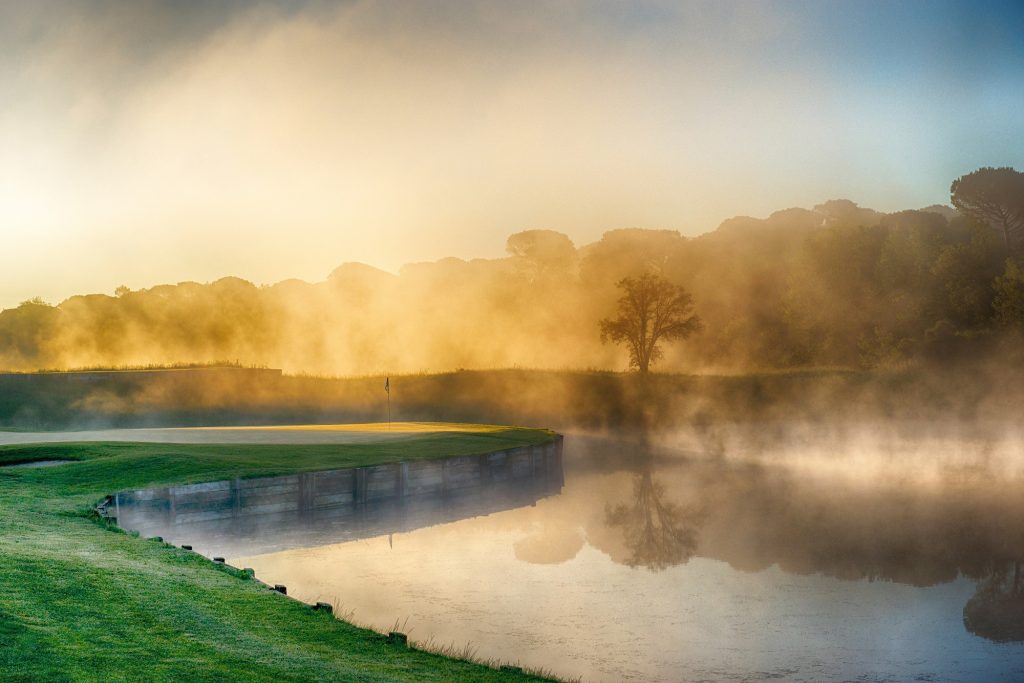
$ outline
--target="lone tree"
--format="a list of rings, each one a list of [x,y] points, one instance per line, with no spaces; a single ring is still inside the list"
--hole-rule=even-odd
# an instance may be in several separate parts
[[[616,284],[624,292],[619,300],[617,317],[600,321],[601,341],[626,344],[630,352],[630,366],[638,368],[641,374],[647,374],[651,362],[661,359],[662,353],[659,342],[683,339],[700,329],[701,322],[698,316],[692,313],[692,296],[683,288],[653,274],[645,274],[635,278],[626,277]]]
[[[994,168],[985,167],[963,176],[953,181],[950,188],[952,204],[962,213],[982,223],[1002,232],[1007,252],[1012,252],[1016,242],[1024,228],[1024,174],[1009,167]]]

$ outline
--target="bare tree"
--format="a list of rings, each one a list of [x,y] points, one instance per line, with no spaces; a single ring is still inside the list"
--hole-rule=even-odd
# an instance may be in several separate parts
[[[660,342],[684,339],[700,329],[701,322],[698,316],[692,313],[692,296],[683,288],[653,274],[645,274],[635,278],[626,277],[616,284],[624,292],[618,303],[618,317],[600,320],[601,340],[627,345],[630,352],[630,365],[639,369],[642,374],[646,374],[651,363],[662,357]]]

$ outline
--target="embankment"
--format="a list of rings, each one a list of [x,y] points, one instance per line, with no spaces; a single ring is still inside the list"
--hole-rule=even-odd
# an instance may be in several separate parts
[[[76,462],[48,468],[0,468],[0,625],[0,670],[8,681],[198,681],[231,680],[260,681],[357,680],[364,681],[531,680],[530,675],[502,671],[394,645],[380,635],[350,625],[266,589],[262,584],[191,552],[123,533],[94,515],[93,507],[107,492],[263,476],[291,476],[295,473],[472,455],[549,443],[555,435],[541,430],[509,429],[497,432],[426,434],[419,438],[377,443],[288,446],[108,443],[27,445],[0,447],[0,462],[67,458]]]

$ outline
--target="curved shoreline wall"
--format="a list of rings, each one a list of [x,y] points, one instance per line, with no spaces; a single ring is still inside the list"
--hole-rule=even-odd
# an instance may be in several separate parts
[[[123,528],[165,538],[169,542],[189,542],[199,552],[223,555],[251,554],[389,534],[523,506],[561,491],[564,482],[561,435],[548,443],[478,454],[251,479],[239,479],[121,492],[113,495],[103,511]]]

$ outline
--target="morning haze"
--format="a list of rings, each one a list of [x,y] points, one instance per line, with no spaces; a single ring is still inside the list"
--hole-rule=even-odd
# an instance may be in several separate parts
[[[0,681],[678,681],[1024,681],[1024,139],[1024,11],[1007,2],[501,2],[45,0],[0,4],[0,644]]]
[[[172,2],[121,2],[8,4],[0,12],[5,58],[0,74],[3,97],[0,219],[5,227],[0,304],[7,308],[36,295],[54,303],[74,294],[235,275],[262,284],[293,277],[320,281],[342,261],[361,261],[390,272],[413,261],[501,256],[506,236],[524,229],[556,229],[585,245],[614,228],[653,227],[700,235],[733,215],[765,216],[779,209],[845,196],[884,212],[943,203],[949,180],[982,165],[1014,165],[1020,157],[1021,76],[1017,13],[937,2],[926,12],[880,2],[865,10],[790,3],[427,3],[398,10],[387,3],[211,3],[183,12]]]
[[[594,243],[577,246],[564,234],[541,230],[518,232],[507,239],[507,256],[496,259],[449,259],[404,265],[396,275],[354,262],[337,267],[325,281],[310,283],[293,279],[262,287],[234,277],[205,284],[188,282],[70,298],[56,306],[31,301],[0,313],[0,363],[14,371],[224,362],[281,368],[290,374],[357,375],[504,368],[623,370],[629,368],[626,353],[600,340],[598,325],[615,307],[624,278],[648,272],[683,286],[692,295],[702,331],[684,344],[666,345],[660,370],[733,373],[794,368],[856,368],[897,367],[927,359],[979,357],[1014,345],[1019,329],[1019,273],[1006,259],[1011,253],[999,230],[979,226],[947,207],[882,214],[843,200],[830,200],[811,209],[787,209],[764,219],[734,218],[707,235],[687,239],[675,231],[631,229],[609,231]]]

